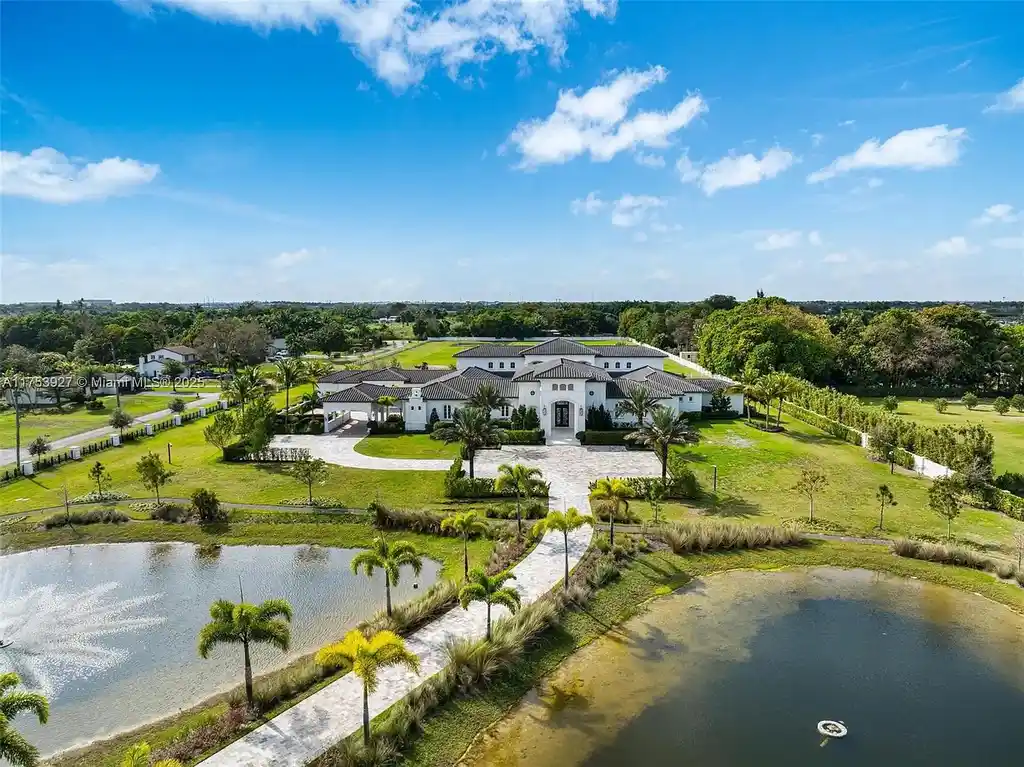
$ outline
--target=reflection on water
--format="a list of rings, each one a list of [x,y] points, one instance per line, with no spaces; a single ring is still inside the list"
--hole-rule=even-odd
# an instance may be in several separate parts
[[[112,594],[120,599],[158,594],[145,614],[163,617],[163,621],[135,633],[108,637],[112,649],[128,656],[120,665],[84,679],[72,680],[51,702],[50,724],[41,727],[28,717],[18,719],[18,728],[45,754],[114,733],[175,712],[241,682],[242,652],[231,647],[216,648],[208,661],[200,660],[196,652],[196,634],[209,619],[208,606],[219,597],[237,602],[241,578],[246,600],[255,603],[274,596],[288,600],[293,605],[292,649],[288,654],[257,647],[253,659],[257,673],[279,667],[340,637],[345,630],[384,606],[384,581],[379,572],[372,580],[351,574],[350,563],[357,551],[309,546],[196,546],[186,543],[79,545],[0,556],[0,569],[16,575],[17,587],[27,592],[38,586],[53,586],[57,591],[78,592],[111,582],[118,584]],[[441,565],[426,559],[419,582],[428,587],[436,580]],[[405,577],[392,594],[398,603],[414,596],[412,578]]]
[[[982,598],[939,586],[867,572],[820,569],[779,573],[734,572],[695,582],[684,592],[656,601],[650,612],[621,626],[574,656],[473,747],[462,763],[476,767],[603,767],[672,765],[790,767],[797,765],[998,765],[1016,763],[1024,749],[1024,618]],[[822,743],[815,724],[827,718],[845,721],[851,732],[844,740]]]

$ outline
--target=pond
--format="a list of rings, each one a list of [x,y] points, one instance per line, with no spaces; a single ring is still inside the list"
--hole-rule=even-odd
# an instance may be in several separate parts
[[[626,764],[785,767],[796,765],[989,765],[1019,763],[1024,749],[1024,617],[980,597],[933,585],[864,571],[823,568],[779,573],[733,572],[697,581],[684,591],[654,602],[650,611],[575,654],[554,675],[476,743],[461,764],[508,767],[619,767]],[[845,739],[824,741],[815,728],[822,719],[840,720],[850,728]]]
[[[379,570],[372,579],[351,574],[350,563],[359,550],[298,546],[236,546],[210,547],[173,543],[129,543],[51,548],[0,557],[0,636],[14,643],[0,654],[0,672],[13,668],[52,695],[49,725],[40,726],[27,716],[18,717],[17,728],[46,755],[169,715],[241,683],[243,667],[241,647],[217,647],[206,661],[196,653],[197,633],[209,619],[209,605],[219,597],[238,602],[240,583],[248,603],[276,597],[290,601],[294,611],[290,653],[259,647],[253,657],[256,673],[277,668],[342,636],[345,631],[384,606],[384,581]],[[437,580],[441,564],[426,559],[418,579],[405,567],[400,584],[392,593],[396,604],[410,598]]]

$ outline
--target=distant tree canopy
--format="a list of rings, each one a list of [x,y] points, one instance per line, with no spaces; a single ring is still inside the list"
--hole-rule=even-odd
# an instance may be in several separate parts
[[[701,325],[696,341],[700,363],[715,372],[734,377],[753,378],[775,370],[814,380],[827,378],[836,355],[836,343],[825,320],[802,312],[795,306],[780,298],[751,299],[731,309],[715,311]]]

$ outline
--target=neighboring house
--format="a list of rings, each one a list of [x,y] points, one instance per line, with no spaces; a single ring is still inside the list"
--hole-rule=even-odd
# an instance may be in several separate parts
[[[378,397],[391,395],[397,399],[392,411],[403,414],[407,431],[422,431],[435,410],[439,419],[448,420],[483,383],[490,383],[510,404],[492,413],[492,417],[507,417],[519,404],[535,408],[548,436],[560,431],[560,438],[584,429],[587,408],[604,406],[617,422],[630,423],[632,419],[615,415],[616,405],[635,388],[644,387],[656,397],[659,404],[678,412],[698,412],[709,406],[713,392],[730,387],[729,382],[710,378],[688,378],[663,371],[665,354],[653,348],[635,345],[586,346],[570,339],[558,338],[527,346],[484,344],[456,353],[456,370],[412,370],[396,368],[336,371],[318,380],[317,389],[322,396],[325,419],[338,412],[374,414]],[[743,394],[729,394],[733,411],[742,412]]]
[[[270,341],[267,347],[266,353],[268,358],[273,357],[280,353],[286,353],[289,351],[287,341],[283,338],[275,338]]]
[[[42,378],[61,382],[61,402],[66,403],[76,393],[92,394],[96,396],[116,395],[118,387],[124,393],[134,391],[138,386],[138,381],[132,373],[122,373],[102,372],[92,377],[87,385],[79,385],[80,377],[73,373],[48,376]],[[23,388],[18,397],[18,405],[31,407],[56,405],[56,399],[52,388],[29,385]],[[8,389],[5,393],[6,402],[10,405],[14,405],[14,394]],[[67,385],[63,385],[66,380]]]
[[[178,345],[174,346],[166,346],[155,350],[144,357],[140,357],[137,369],[139,374],[145,377],[158,377],[163,375],[164,363],[169,360],[175,360],[183,364],[185,368],[184,376],[190,376],[199,362],[198,353],[191,347]]]

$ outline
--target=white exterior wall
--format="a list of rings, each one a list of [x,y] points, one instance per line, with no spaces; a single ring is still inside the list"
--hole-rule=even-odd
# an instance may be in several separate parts
[[[744,395],[741,393],[737,393],[728,395],[730,402],[731,408],[734,412],[742,414],[744,409]]]
[[[425,430],[430,411],[427,408],[427,403],[422,399],[420,387],[413,387],[409,400],[402,402],[402,409],[406,431],[423,431]]]
[[[704,402],[703,398],[710,395],[698,393],[689,393],[678,396],[678,410],[681,412],[701,412]]]
[[[595,354],[582,354],[552,355],[539,354],[535,355],[531,354],[523,358],[527,365],[539,364],[553,361],[568,360],[594,365],[595,361]]]
[[[527,365],[521,357],[507,357],[481,358],[477,358],[455,358],[456,370],[464,370],[469,368],[476,367],[494,372],[517,372]]]
[[[554,427],[554,403],[565,401],[570,402],[570,420],[568,428],[575,432],[584,430],[585,421],[587,390],[587,382],[583,380],[544,379],[535,383],[539,404],[537,408],[542,428],[549,434]],[[568,390],[569,384],[573,387],[572,391]]]
[[[647,367],[657,370],[664,370],[664,360],[661,358],[635,357],[611,357],[607,358],[598,358],[594,364],[597,368],[608,371],[613,373],[617,371],[621,372],[635,370],[642,368]],[[617,363],[620,367],[615,367]]]
[[[191,376],[191,366],[185,362],[184,356],[175,352],[165,349],[159,349],[143,357],[139,357],[139,362],[137,366],[137,370],[140,375],[147,377],[157,377],[163,375],[164,365],[165,361],[172,359],[182,363],[185,367],[184,376]]]

